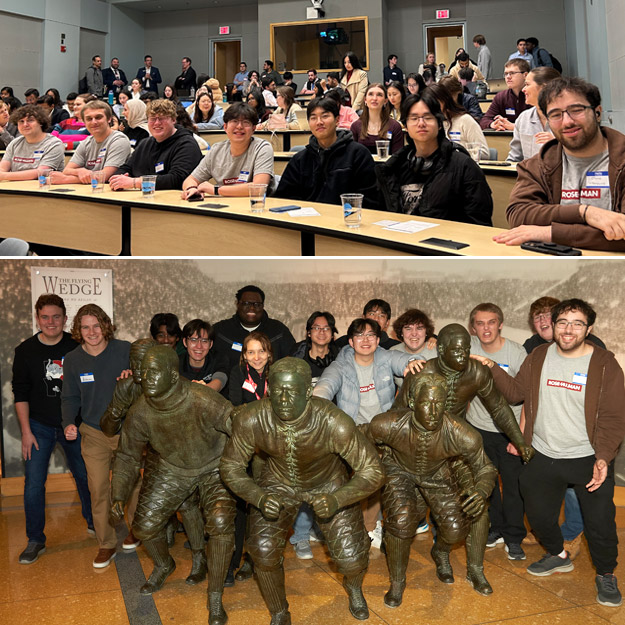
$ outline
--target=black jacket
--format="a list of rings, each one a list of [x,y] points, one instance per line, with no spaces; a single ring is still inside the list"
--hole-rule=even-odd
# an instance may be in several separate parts
[[[224,356],[228,362],[228,371],[240,362],[241,348],[244,339],[250,333],[241,324],[237,314],[230,318],[220,321],[214,325],[215,336],[213,348],[218,356]],[[262,332],[268,336],[272,345],[274,362],[282,358],[290,355],[295,344],[295,340],[290,331],[282,322],[268,317],[264,311],[261,323],[255,331]]]
[[[269,367],[266,365],[261,376],[251,367],[239,364],[233,367],[230,373],[229,380],[229,400],[235,406],[237,406],[255,401],[264,397],[265,393],[265,388]],[[256,386],[255,392],[248,388],[244,388],[243,385],[248,378],[248,370],[253,382]]]
[[[340,195],[344,193],[360,193],[364,195],[363,206],[367,208],[378,208],[375,181],[374,161],[370,152],[366,147],[354,141],[351,131],[338,129],[336,142],[327,149],[321,148],[316,138],[312,136],[307,147],[293,156],[281,177],[275,196],[294,200],[320,202],[341,205]]]
[[[195,168],[202,159],[202,153],[191,132],[180,126],[176,126],[177,131],[167,139],[159,143],[152,137],[147,138],[138,143],[134,152],[128,161],[116,171],[116,174],[128,174],[133,177],[153,174],[157,174],[156,185],[156,190],[171,189],[181,189],[183,181]],[[156,167],[162,163],[162,171],[156,171]]]
[[[414,153],[414,145],[407,145],[394,155],[385,163],[378,164],[375,169],[382,200],[382,208],[391,212],[405,213],[401,197],[401,184],[424,182],[424,189],[415,215],[458,222],[492,226],[492,213],[493,209],[492,194],[482,171],[462,146],[443,138],[438,151],[433,156],[434,163],[427,177],[418,177],[409,159]]]
[[[125,74],[123,70],[119,69],[118,70],[120,77],[124,84],[120,87],[113,84],[114,81],[116,80],[113,68],[109,67],[102,70],[102,76],[105,89],[105,96],[111,89],[115,95],[120,92],[122,88],[128,84],[128,81]]]
[[[229,372],[227,363],[223,357],[218,357],[214,354],[214,350],[210,350],[205,359],[204,365],[199,371],[192,368],[189,361],[189,357],[187,352],[179,355],[179,369],[180,375],[191,381],[197,380],[207,383],[212,381],[216,373],[221,372],[227,377]]]
[[[306,339],[296,344],[292,354],[293,357],[302,359],[309,364],[311,368],[314,385],[326,367],[327,368],[336,358],[340,350],[333,340],[329,345],[329,351],[325,358],[317,358],[313,360],[310,355],[310,348]]]

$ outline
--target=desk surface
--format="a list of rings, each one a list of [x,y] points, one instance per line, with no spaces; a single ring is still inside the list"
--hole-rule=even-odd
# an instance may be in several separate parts
[[[320,212],[319,216],[292,217],[286,213],[271,213],[267,209],[292,203],[287,200],[267,198],[265,213],[251,214],[248,198],[209,198],[198,204],[180,200],[180,191],[158,191],[153,199],[144,199],[139,191],[93,193],[85,185],[62,185],[50,191],[39,191],[37,181],[0,183],[0,194],[8,210],[0,223],[0,237],[16,236],[32,242],[110,254],[129,254],[155,256],[178,255],[218,256],[225,255],[248,256],[287,256],[308,255],[345,256],[436,255],[541,257],[535,253],[493,243],[492,238],[500,229],[363,209],[362,226],[357,229],[347,228],[343,223],[341,207],[333,205],[305,203]],[[382,220],[427,222],[436,226],[416,233],[402,233],[386,230],[375,223]],[[467,243],[469,247],[453,250],[422,242],[430,237]],[[220,209],[202,207],[211,201],[227,205]],[[606,255],[593,252],[583,252],[587,255]],[[56,189],[72,189],[64,194]]]

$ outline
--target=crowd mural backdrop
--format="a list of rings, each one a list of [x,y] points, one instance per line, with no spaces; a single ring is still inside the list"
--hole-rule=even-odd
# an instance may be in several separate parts
[[[417,307],[429,314],[438,330],[451,321],[467,325],[470,311],[479,302],[493,302],[501,307],[505,316],[503,336],[522,343],[531,334],[527,321],[529,305],[540,296],[548,295],[559,298],[579,297],[590,302],[598,312],[594,333],[601,338],[625,369],[625,348],[623,322],[625,260],[545,259],[527,260],[325,259],[219,259],[209,260],[175,259],[106,259],[57,260],[39,259],[0,260],[0,297],[3,304],[3,321],[0,337],[0,380],[2,392],[2,477],[24,476],[20,431],[15,413],[11,388],[11,370],[15,346],[30,336],[33,331],[31,277],[33,268],[68,268],[112,272],[112,315],[117,328],[116,337],[131,341],[148,335],[149,321],[156,312],[175,312],[181,324],[198,317],[214,323],[234,314],[235,293],[242,286],[255,283],[266,292],[265,311],[291,328],[296,340],[304,339],[306,318],[315,310],[328,310],[335,315],[340,334],[344,334],[351,320],[361,315],[364,304],[373,297],[385,299],[390,303],[394,319],[409,307]],[[57,448],[49,468],[54,473],[66,471],[63,454]],[[617,460],[618,483],[625,486],[625,456],[622,452]]]

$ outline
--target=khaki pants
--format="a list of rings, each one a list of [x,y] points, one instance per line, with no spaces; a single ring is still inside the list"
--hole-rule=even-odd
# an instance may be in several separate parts
[[[91,498],[93,521],[96,535],[100,548],[112,549],[116,547],[117,539],[115,528],[109,524],[110,496],[110,473],[116,449],[118,445],[119,435],[108,437],[102,432],[82,422],[79,428],[82,439],[81,451],[87,471],[88,484]],[[131,524],[135,513],[141,480],[139,479],[129,499],[127,507],[127,516],[129,524]]]

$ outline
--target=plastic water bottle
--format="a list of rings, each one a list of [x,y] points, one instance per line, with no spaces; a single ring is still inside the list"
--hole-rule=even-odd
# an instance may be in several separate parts
[[[109,90],[108,95],[108,104],[112,107],[114,103],[114,95],[112,90]]]

